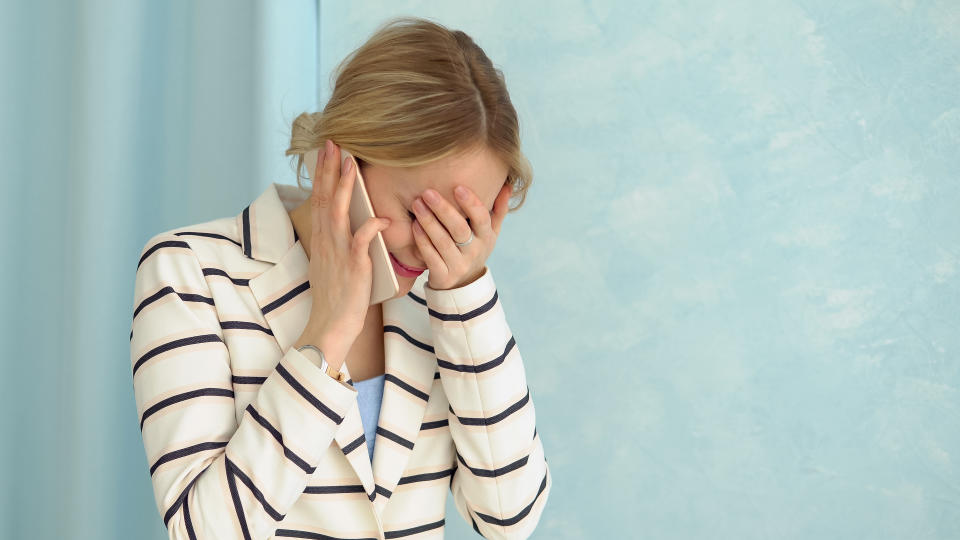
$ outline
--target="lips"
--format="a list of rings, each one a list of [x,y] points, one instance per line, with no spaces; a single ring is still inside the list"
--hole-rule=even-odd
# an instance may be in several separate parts
[[[403,268],[412,272],[420,272],[425,270],[425,268],[414,267],[406,265],[400,261],[391,253],[392,254],[390,254],[395,262],[399,264]]]

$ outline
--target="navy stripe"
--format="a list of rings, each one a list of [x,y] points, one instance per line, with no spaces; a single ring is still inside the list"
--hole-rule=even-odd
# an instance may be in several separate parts
[[[362,433],[361,435],[351,442],[342,448],[342,452],[346,455],[362,445],[365,441],[365,437]]]
[[[216,268],[205,267],[207,268],[202,268],[203,275],[206,276],[213,275],[222,276],[228,278],[233,284],[241,286],[249,286],[250,278],[234,278],[230,276],[223,270]]]
[[[235,375],[231,377],[234,384],[260,384],[264,383],[267,377],[247,376],[237,376]]]
[[[438,428],[445,426],[448,426],[449,423],[447,419],[442,420],[427,422],[422,423],[420,429],[422,430]]]
[[[503,420],[515,412],[519,411],[529,401],[530,397],[529,387],[528,386],[526,395],[517,402],[511,405],[502,412],[490,417],[459,417],[452,408],[453,407],[448,405],[450,412],[454,414],[460,423],[464,425],[491,425]]]
[[[252,259],[252,253],[249,212],[250,206],[248,205],[242,212],[242,239],[244,255]]]
[[[476,522],[471,513],[471,522],[474,530],[482,537],[483,537],[483,535],[480,531]]]
[[[520,468],[526,465],[529,459],[529,454],[519,459],[514,462],[499,468],[493,469],[484,469],[471,467],[459,452],[455,450],[458,459],[473,475],[480,477],[488,477],[493,478],[504,475],[512,471]]]
[[[133,313],[133,318],[136,318],[140,311],[144,309],[148,305],[168,294],[177,294],[181,300],[205,303],[210,305],[214,305],[213,298],[197,294],[187,293],[179,293],[171,286],[165,286],[153,294],[143,300],[136,308]]]
[[[189,492],[186,492],[183,507],[184,512],[185,528],[187,529],[188,537],[189,539],[194,540],[197,538],[189,511]]]
[[[372,537],[357,538],[353,537],[349,538],[337,537],[327,535],[310,531],[297,530],[293,529],[276,529],[272,536],[281,537],[288,537],[308,539],[319,540],[378,540],[378,538]]]
[[[496,304],[498,297],[498,292],[495,290],[492,298],[482,305],[464,314],[452,313],[443,313],[428,307],[428,314],[442,321],[454,321],[463,322],[479,316],[491,310]]]
[[[233,239],[223,235],[215,233],[202,232],[196,231],[179,231],[172,234],[179,236],[196,236],[220,239],[226,240],[238,246],[238,248],[242,244]]]
[[[516,515],[510,518],[502,519],[502,520],[492,516],[478,512],[475,513],[485,521],[500,526],[508,526],[516,524],[526,516],[530,511],[532,507],[536,502],[540,495],[545,490],[547,479],[547,474],[546,471],[538,491],[533,500]]]
[[[366,493],[363,486],[358,484],[359,485],[340,485],[318,486],[307,486],[302,493],[313,494],[331,494],[354,493]]]
[[[413,345],[432,354],[436,352],[433,347],[417,340],[413,338],[408,334],[401,327],[393,325],[385,325],[383,328],[384,332],[392,332],[396,333],[402,337],[408,342]]]
[[[417,534],[422,532],[439,528],[444,526],[445,520],[441,519],[442,520],[406,529],[388,531],[384,531],[384,538],[397,538]]]
[[[224,455],[224,460],[229,488],[237,517],[241,527],[245,540],[252,540],[247,526],[244,509],[240,500],[235,478],[234,471],[235,466],[231,460]]]
[[[137,266],[138,271],[140,267],[145,259],[147,258],[153,253],[162,248],[171,247],[183,248],[190,249],[189,244],[184,241],[167,240],[159,242],[147,250],[141,257]]]
[[[377,484],[375,484],[375,493],[378,493],[384,495],[388,498],[392,495],[392,492],[384,487]]]
[[[277,521],[284,519],[285,515],[281,514],[267,502],[264,495],[255,485],[252,481],[235,463],[231,461],[225,456],[226,461],[229,463],[235,474],[248,488],[259,502],[270,517]]]
[[[416,482],[429,481],[444,478],[452,475],[455,469],[451,468],[442,471],[412,475],[403,477],[399,480],[398,485]]]
[[[169,521],[177,512],[184,502],[189,491],[205,470],[210,467],[209,463],[204,469],[204,470],[197,474],[184,489],[171,506],[165,513],[164,518],[164,523],[169,529]]]
[[[278,364],[274,370],[285,380],[306,400],[313,405],[325,415],[339,425],[343,421],[343,417],[340,416],[314,396],[289,373],[282,364]]]
[[[511,335],[510,339],[506,345],[503,353],[490,361],[480,364],[475,365],[465,364],[457,364],[437,358],[438,367],[453,371],[478,373],[492,369],[502,364],[505,359],[511,350],[516,344],[515,338]]]
[[[297,455],[284,444],[282,433],[277,429],[254,408],[252,404],[248,404],[245,410],[265,429],[276,439],[283,449],[284,455],[292,462],[308,474],[313,474],[315,470],[306,460]]]
[[[233,398],[234,394],[233,390],[218,388],[202,388],[182,393],[166,398],[155,404],[146,410],[140,422],[140,429],[143,430],[143,426],[146,419],[163,408],[176,403],[197,397],[208,396],[217,396]]]
[[[280,307],[288,301],[305,291],[309,289],[309,280],[299,285],[276,300],[270,303],[261,310],[264,315],[271,311]]]
[[[412,450],[414,447],[414,443],[384,428],[377,426],[376,433],[407,448]]]
[[[407,296],[411,298],[418,303],[426,307],[427,303],[425,299],[418,296],[411,291],[407,293]]]
[[[392,382],[413,395],[425,401],[429,401],[429,395],[417,389],[408,383],[390,373],[386,373],[384,380]]]
[[[150,468],[150,475],[152,476],[157,468],[164,463],[189,455],[201,452],[225,447],[228,442],[203,442],[184,448],[167,453],[160,457]]]
[[[220,324],[222,329],[244,329],[260,331],[270,336],[274,336],[272,330],[254,322],[246,321],[222,321]]]
[[[158,346],[144,354],[134,365],[132,372],[136,375],[137,370],[148,360],[158,355],[173,349],[186,346],[212,342],[222,342],[219,336],[212,334],[207,334],[203,335],[195,336],[177,339],[167,343]]]

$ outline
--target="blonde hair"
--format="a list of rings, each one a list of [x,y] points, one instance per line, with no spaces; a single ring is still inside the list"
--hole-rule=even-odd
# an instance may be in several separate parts
[[[399,167],[418,166],[485,145],[510,169],[504,183],[511,183],[511,200],[519,197],[519,203],[508,211],[518,210],[523,204],[533,177],[532,167],[521,150],[518,117],[509,97],[503,74],[467,34],[421,18],[399,17],[383,23],[366,42],[340,62],[331,74],[331,81],[335,78],[332,95],[321,113],[301,113],[293,122],[291,140],[285,155],[296,155],[297,184],[302,188],[303,154],[330,139],[356,157],[359,166],[368,163]]]

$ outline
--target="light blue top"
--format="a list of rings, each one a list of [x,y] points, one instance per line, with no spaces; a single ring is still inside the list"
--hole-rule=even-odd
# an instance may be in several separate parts
[[[385,379],[385,374],[361,381],[353,381],[353,385],[358,392],[358,404],[368,450],[369,457],[372,463],[374,451],[376,429],[380,411]]]

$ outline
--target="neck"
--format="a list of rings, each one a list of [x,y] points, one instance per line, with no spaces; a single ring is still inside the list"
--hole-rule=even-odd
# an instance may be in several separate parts
[[[290,217],[293,227],[297,234],[306,254],[309,260],[310,254],[309,248],[312,230],[310,216],[309,198],[308,199],[287,213]]]

